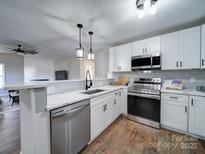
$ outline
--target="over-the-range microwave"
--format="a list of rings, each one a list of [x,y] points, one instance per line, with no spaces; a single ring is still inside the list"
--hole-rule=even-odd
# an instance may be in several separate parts
[[[138,70],[148,70],[157,69],[161,69],[161,53],[154,53],[156,54],[147,55],[137,56],[133,56],[131,59],[131,63],[132,69],[133,71]]]

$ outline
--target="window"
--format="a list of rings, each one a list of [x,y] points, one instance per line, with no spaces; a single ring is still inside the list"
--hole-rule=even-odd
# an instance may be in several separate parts
[[[4,64],[0,63],[0,88],[4,88],[3,87],[5,83],[5,68]]]

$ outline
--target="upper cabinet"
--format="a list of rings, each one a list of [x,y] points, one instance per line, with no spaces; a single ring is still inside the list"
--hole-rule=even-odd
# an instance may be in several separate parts
[[[199,69],[200,67],[200,26],[199,26],[197,27],[196,27],[180,31],[168,34],[162,36],[162,69],[165,70],[185,69]]]
[[[109,56],[109,71],[112,72],[127,72],[131,71],[131,44],[126,44],[119,46],[111,48],[110,47]]]
[[[201,68],[203,68],[204,70],[205,66],[205,24],[203,25],[202,26],[202,32],[201,35],[202,33],[201,39],[202,37],[201,46]]]
[[[162,37],[158,36],[156,37],[155,37],[139,41],[133,42],[132,45],[132,56],[136,56],[147,55],[156,53],[160,53],[161,51],[161,38]]]

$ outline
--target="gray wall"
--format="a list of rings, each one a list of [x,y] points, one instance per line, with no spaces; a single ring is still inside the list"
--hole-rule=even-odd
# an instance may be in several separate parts
[[[105,78],[107,77],[107,73],[109,70],[109,49],[106,49],[102,50],[95,52],[96,62],[96,78]]]
[[[54,61],[54,69],[55,71],[60,70],[67,70],[69,73],[68,77],[70,78],[68,79],[80,79],[80,61],[74,57],[71,57],[66,59]]]
[[[21,56],[14,54],[10,54],[0,53],[0,63],[4,63],[5,65],[6,82],[6,83],[23,82],[24,80],[24,60],[23,56]]]
[[[70,57],[70,58],[54,61],[54,67],[55,71],[60,70],[65,70],[69,71],[69,79],[80,79],[80,61],[74,57]],[[109,68],[109,49],[105,49],[103,50],[102,50],[95,52],[95,56],[96,62],[95,60],[96,66],[96,78],[105,78],[107,77],[107,73]]]

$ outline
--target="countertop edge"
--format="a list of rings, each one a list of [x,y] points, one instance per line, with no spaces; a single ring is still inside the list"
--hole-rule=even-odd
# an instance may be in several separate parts
[[[68,103],[57,104],[59,105],[54,105],[50,107],[47,106],[45,110],[46,111],[50,112],[52,110],[68,105],[73,104],[77,102],[82,101],[87,99],[91,99],[102,96],[103,95],[105,95],[112,92],[117,91],[121,89],[125,89],[128,87],[122,87],[124,86],[120,87],[113,87],[115,86],[111,87],[114,89],[110,89],[101,93],[99,93],[91,95],[87,95],[83,94],[86,96],[84,96],[80,99],[75,100],[67,102]],[[102,87],[105,88],[107,87]]]

